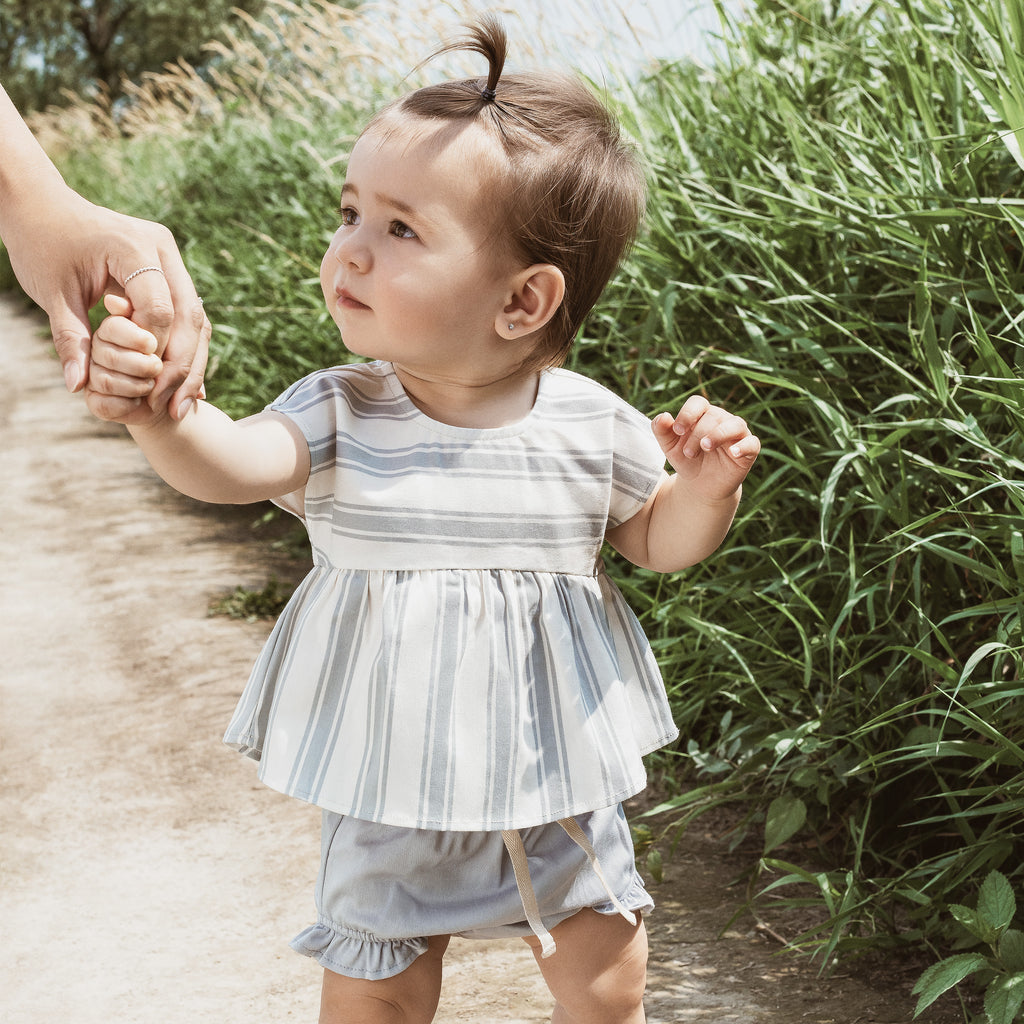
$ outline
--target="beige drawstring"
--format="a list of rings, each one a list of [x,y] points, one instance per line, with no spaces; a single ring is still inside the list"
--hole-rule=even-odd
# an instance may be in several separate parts
[[[541,942],[541,958],[549,958],[555,951],[555,943],[550,933],[543,925],[535,892],[531,882],[525,849],[520,833],[515,830],[503,830],[501,834],[513,866],[516,881],[528,924],[535,935]]]
[[[605,877],[595,850],[577,822],[574,818],[560,819],[558,823],[568,835],[584,852],[587,856],[595,873],[603,886],[617,912],[631,925],[635,927],[637,923],[636,915],[632,912],[627,910],[612,890]]]
[[[529,926],[541,944],[541,958],[549,958],[556,950],[555,943],[550,933],[543,925],[536,895],[532,885],[525,848],[520,832],[516,830],[503,830],[501,834],[512,864],[517,886]],[[634,927],[637,922],[635,914],[627,910],[612,890],[604,874],[595,850],[576,820],[572,817],[557,821],[570,839],[582,849],[617,912]]]

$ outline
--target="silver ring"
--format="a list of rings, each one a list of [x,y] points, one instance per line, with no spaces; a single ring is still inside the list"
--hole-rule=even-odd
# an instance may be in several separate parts
[[[127,276],[124,281],[124,288],[134,278],[139,275],[149,271],[155,271],[164,274],[161,268],[157,266],[145,266],[134,271]]]

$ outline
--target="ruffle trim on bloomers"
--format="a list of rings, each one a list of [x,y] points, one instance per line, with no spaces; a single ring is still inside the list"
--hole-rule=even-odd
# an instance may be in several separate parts
[[[328,921],[321,921],[304,930],[291,941],[291,948],[301,954],[313,958],[324,968],[348,977],[379,981],[400,974],[428,949],[428,937],[382,940],[370,934],[351,931]],[[654,903],[638,876],[628,890],[619,899],[620,905],[644,917],[654,909]],[[532,933],[530,925],[525,921],[515,925],[500,925],[456,933],[461,937],[483,939],[526,936]],[[544,926],[549,930],[585,908],[575,908],[559,914],[543,917]],[[609,900],[589,908],[606,916],[620,915],[620,909]]]
[[[628,910],[643,916],[651,912],[656,905],[638,877],[626,894],[618,898],[619,902]],[[593,906],[590,909],[607,916],[613,916],[619,914],[619,910],[610,900]]]
[[[380,940],[370,934],[350,933],[330,923],[321,922],[306,929],[293,939],[290,945],[296,952],[314,958],[324,968],[347,977],[375,980],[390,978],[403,972],[429,948],[427,938]]]

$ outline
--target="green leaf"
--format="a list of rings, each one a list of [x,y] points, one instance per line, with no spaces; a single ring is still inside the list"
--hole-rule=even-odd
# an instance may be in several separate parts
[[[1024,972],[1024,933],[1014,929],[1009,929],[1002,934],[998,949],[998,957],[1003,967],[1010,972]]]
[[[988,945],[995,945],[998,941],[1001,931],[987,923],[978,912],[971,908],[958,904],[950,904],[949,909],[952,916],[978,940]]]
[[[920,997],[914,1013],[915,1018],[940,996],[973,973],[988,966],[986,959],[979,954],[965,953],[948,958],[933,965],[924,972],[913,987],[912,994],[920,993]]]
[[[785,794],[774,799],[768,809],[765,830],[764,854],[766,854],[785,842],[802,827],[806,819],[807,809],[803,800],[796,796]]]
[[[1013,890],[1005,876],[994,869],[988,875],[983,883],[979,894],[977,912],[982,923],[1000,934],[1008,928],[1017,910]]]
[[[663,872],[662,854],[656,848],[652,848],[648,853],[646,859],[646,866],[654,882],[659,884],[663,882],[664,877]]]
[[[990,983],[985,991],[984,1008],[990,1024],[1012,1024],[1024,1001],[1024,973],[1018,973],[1010,976],[1000,976]]]

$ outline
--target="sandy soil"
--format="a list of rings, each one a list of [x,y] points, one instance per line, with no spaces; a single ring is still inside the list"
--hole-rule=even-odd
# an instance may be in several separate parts
[[[156,1024],[316,1021],[320,968],[289,950],[288,939],[311,921],[319,823],[316,810],[259,786],[252,764],[221,745],[220,735],[269,625],[207,617],[208,601],[240,584],[261,586],[274,570],[265,537],[252,529],[252,510],[213,509],[177,496],[154,477],[121,428],[93,422],[81,401],[66,395],[40,318],[0,300],[0,652],[0,1019],[7,1024]],[[913,1002],[908,993],[919,966],[866,970],[822,980],[814,968],[777,956],[778,944],[746,918],[717,938],[738,901],[727,887],[736,869],[708,836],[689,835],[653,891],[660,907],[649,922],[652,940],[649,1021],[743,1024],[910,1024]],[[539,1024],[549,1019],[550,1001],[524,943],[454,941],[449,951],[439,1024],[488,1021]],[[951,1008],[918,1018],[926,1024],[955,1024],[961,1016]]]

